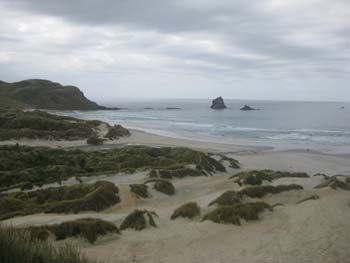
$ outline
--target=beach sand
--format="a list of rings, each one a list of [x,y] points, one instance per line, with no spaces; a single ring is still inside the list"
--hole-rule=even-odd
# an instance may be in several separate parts
[[[128,183],[142,183],[146,177],[146,173],[139,173],[132,175],[114,175],[84,178],[84,182],[92,182],[96,180],[108,180],[116,183],[120,189],[121,203],[101,213],[90,212],[73,215],[40,214],[14,218],[3,223],[19,226],[59,223],[68,220],[85,217],[95,217],[111,221],[119,225],[126,216],[136,208],[154,210],[159,215],[157,228],[148,228],[142,231],[123,230],[122,235],[111,235],[102,237],[93,245],[79,239],[70,240],[78,245],[87,256],[103,260],[110,263],[127,262],[176,262],[187,263],[194,262],[211,263],[215,262],[230,263],[234,262],[247,263],[297,263],[321,263],[350,262],[350,191],[328,189],[313,189],[323,180],[323,176],[313,176],[309,178],[284,178],[273,181],[274,185],[293,183],[301,184],[305,190],[296,190],[268,196],[262,199],[269,204],[283,203],[283,206],[276,207],[273,212],[263,212],[259,221],[243,222],[242,226],[216,224],[209,221],[202,222],[200,217],[191,220],[185,219],[169,220],[174,209],[186,202],[193,201],[198,202],[203,214],[213,209],[208,207],[208,203],[227,190],[236,190],[240,187],[227,177],[240,170],[229,169],[227,173],[220,173],[210,177],[193,177],[173,180],[177,193],[170,197],[150,189],[151,197],[147,199],[137,199],[128,189]],[[183,146],[205,151],[225,153],[239,160],[243,169],[270,169],[307,172],[311,175],[318,173],[326,173],[330,175],[341,174],[350,175],[349,155],[331,155],[303,150],[283,152],[276,152],[270,147],[257,147],[211,143],[169,138],[132,130],[132,136],[108,143],[101,147],[86,146],[84,141],[74,142],[21,141],[20,143],[54,147],[70,147],[91,150],[98,148],[112,148],[124,145]],[[314,194],[320,195],[320,199],[307,201],[298,205],[296,201]]]

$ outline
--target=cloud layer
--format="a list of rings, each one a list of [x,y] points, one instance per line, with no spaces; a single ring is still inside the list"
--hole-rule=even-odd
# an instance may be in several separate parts
[[[46,78],[65,83],[78,85],[91,97],[208,97],[219,95],[234,98],[269,99],[338,100],[350,100],[350,22],[350,2],[346,0],[259,0],[255,1],[233,0],[154,0],[150,1],[128,0],[78,1],[0,0],[0,65],[1,79],[12,81],[27,78]]]

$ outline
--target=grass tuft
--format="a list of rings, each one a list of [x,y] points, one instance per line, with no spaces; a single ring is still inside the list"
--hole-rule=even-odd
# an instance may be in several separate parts
[[[150,183],[154,183],[153,188],[158,191],[168,195],[174,195],[175,193],[175,188],[171,182],[161,179],[150,179],[145,182],[145,184]]]
[[[250,203],[239,204],[233,205],[226,205],[217,207],[216,209],[210,212],[203,217],[202,221],[208,220],[212,221],[216,223],[241,225],[241,219],[245,219],[246,221],[255,220],[259,220],[259,213],[267,209],[271,212],[273,210],[271,206],[266,203],[262,202],[252,202]]]
[[[260,185],[264,182],[262,181],[267,181],[271,182],[276,179],[281,178],[290,177],[305,178],[309,178],[308,174],[299,172],[285,172],[269,170],[250,170],[246,171],[243,171],[234,175],[229,178],[231,179],[235,179],[235,182],[239,184],[240,186],[245,184],[250,185]]]
[[[182,205],[175,210],[171,216],[171,220],[173,220],[179,217],[189,218],[191,219],[199,215],[200,215],[200,208],[196,202],[189,202]]]
[[[64,244],[63,246],[55,247],[49,242],[42,242],[38,240],[33,240],[29,231],[28,230],[0,227],[0,263],[64,263],[97,263],[97,261],[89,259],[82,255],[78,249],[69,244]]]
[[[242,200],[242,196],[238,193],[232,190],[230,190],[225,192],[217,198],[208,204],[211,206],[215,204],[220,205],[232,205],[240,203]]]
[[[140,231],[144,229],[149,225],[153,227],[157,227],[156,223],[155,222],[154,217],[158,217],[158,216],[154,211],[142,210],[135,210],[125,218],[120,227],[121,231],[129,228],[135,230]]]
[[[130,184],[129,187],[130,187],[130,191],[138,196],[138,197],[147,198],[149,197],[148,190],[148,189],[147,185],[143,184]]]
[[[281,185],[275,186],[269,185],[257,186],[253,186],[247,187],[243,189],[238,192],[239,194],[248,196],[254,198],[259,198],[263,197],[268,194],[275,194],[280,193],[285,191],[296,190],[302,190],[303,188],[302,186],[295,184],[290,184],[288,185]]]
[[[35,227],[31,227],[27,228],[31,234],[32,239],[36,239],[43,240],[48,237],[47,233],[51,233],[55,235],[56,240],[63,240],[72,237],[81,237],[93,244],[97,240],[98,236],[105,235],[109,233],[116,233],[120,234],[119,230],[113,223],[99,219],[87,218],[79,219],[73,221],[69,221],[54,225],[47,225]]]

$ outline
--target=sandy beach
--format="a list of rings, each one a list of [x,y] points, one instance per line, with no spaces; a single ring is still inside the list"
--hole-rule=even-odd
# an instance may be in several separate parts
[[[200,262],[209,263],[216,262],[229,263],[233,262],[260,263],[280,262],[287,263],[317,263],[350,262],[350,195],[348,191],[327,188],[315,189],[313,188],[324,180],[322,176],[311,176],[318,173],[350,175],[349,157],[345,155],[332,155],[304,150],[278,152],[270,147],[257,147],[223,144],[169,138],[133,130],[130,137],[108,142],[103,146],[86,146],[85,141],[59,142],[22,140],[18,143],[34,146],[44,146],[70,148],[80,148],[88,150],[118,147],[125,145],[176,146],[186,147],[209,152],[224,153],[239,160],[242,166],[240,170],[230,168],[227,172],[208,177],[192,177],[172,180],[176,189],[176,195],[169,197],[150,188],[151,198],[139,199],[129,192],[128,183],[143,183],[148,176],[144,171],[131,175],[113,175],[83,178],[83,181],[89,183],[98,180],[107,180],[115,183],[119,188],[122,202],[100,213],[92,212],[73,215],[41,214],[12,218],[3,223],[17,226],[22,226],[58,223],[73,219],[87,217],[101,218],[120,225],[123,219],[136,208],[153,210],[159,215],[157,228],[148,228],[140,232],[131,230],[123,231],[122,235],[110,235],[101,238],[93,245],[79,239],[72,239],[71,242],[79,245],[84,253],[90,257],[105,260],[110,263],[133,262]],[[173,211],[185,202],[194,201],[200,205],[203,214],[214,209],[208,207],[208,203],[227,190],[238,190],[240,187],[227,177],[233,174],[246,169],[269,169],[309,173],[311,178],[282,178],[273,182],[274,185],[295,183],[304,186],[303,190],[294,190],[264,197],[262,200],[270,204],[283,203],[271,212],[264,212],[258,221],[244,222],[242,226],[217,224],[209,221],[202,222],[200,217],[193,220],[185,219],[169,220]],[[319,199],[296,204],[299,200],[317,193]],[[70,180],[65,184],[72,184]]]

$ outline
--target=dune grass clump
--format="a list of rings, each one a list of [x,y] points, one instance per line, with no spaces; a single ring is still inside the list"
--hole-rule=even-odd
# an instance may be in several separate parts
[[[97,261],[88,259],[75,247],[69,244],[65,244],[60,246],[54,246],[49,242],[43,242],[39,240],[34,240],[31,236],[30,231],[26,230],[11,228],[0,227],[0,262],[3,263],[64,263],[97,263]]]
[[[86,139],[94,132],[101,123],[100,121],[90,121],[82,120],[70,117],[61,116],[50,114],[46,112],[37,110],[33,111],[25,111],[18,109],[4,108],[0,108],[0,141],[25,138],[36,139],[72,140]]]
[[[309,200],[315,200],[320,199],[319,195],[312,195],[310,196],[309,196],[300,200],[295,203],[298,204],[305,202]]]
[[[323,182],[314,188],[322,188],[329,187],[333,189],[339,189],[337,188],[344,190],[350,190],[350,182],[347,180],[343,181],[339,180],[336,176],[334,176],[326,178],[324,182]]]
[[[104,142],[105,141],[101,138],[95,133],[94,133],[90,135],[87,139],[86,143],[90,145],[102,145]]]
[[[281,185],[275,186],[269,185],[257,186],[253,186],[247,187],[243,189],[238,192],[239,194],[248,196],[252,198],[259,198],[263,197],[268,194],[275,194],[280,193],[285,191],[296,190],[302,190],[303,188],[302,186],[295,184],[290,184],[288,185]]]
[[[200,208],[196,202],[189,202],[182,205],[175,210],[171,216],[171,220],[173,220],[179,217],[182,217],[191,219],[199,215],[200,215]]]
[[[130,136],[130,132],[129,130],[125,128],[120,125],[115,125],[110,127],[109,126],[107,134],[104,136],[110,140],[119,139],[117,138],[123,137]]]
[[[231,158],[222,154],[219,154],[220,158],[221,158],[221,162],[226,161],[230,162],[229,163],[229,166],[234,169],[238,169],[240,168],[240,164],[238,160]]]
[[[81,211],[101,211],[119,202],[120,202],[119,191],[117,187],[113,183],[105,181],[98,181],[93,184],[84,184],[44,189],[28,192],[18,192],[5,195],[0,199],[0,221],[8,218],[44,212],[45,213],[77,213]]]
[[[274,180],[281,178],[291,177],[304,178],[309,178],[308,174],[299,172],[285,172],[269,170],[249,170],[247,171],[243,171],[234,175],[229,178],[231,179],[235,179],[235,182],[239,184],[240,186],[245,184],[250,185],[260,185],[265,181],[271,182]]]
[[[138,196],[138,197],[147,198],[149,197],[148,189],[147,185],[143,184],[130,184],[129,187],[130,187],[130,191]]]
[[[41,147],[33,147],[15,145],[11,146],[0,146],[0,189],[6,189],[16,187],[20,184],[26,183],[30,183],[36,186],[51,183],[58,182],[73,177],[93,176],[110,173],[132,173],[139,170],[144,171],[156,171],[150,174],[158,177],[158,170],[169,170],[168,174],[178,177],[190,176],[209,175],[218,171],[225,171],[225,167],[221,163],[205,153],[186,148],[173,148],[169,147],[159,148],[155,148],[143,146],[127,146],[114,149],[93,151],[71,150],[56,149]],[[188,168],[192,166],[197,169]]]
[[[211,206],[215,204],[220,205],[232,205],[240,203],[242,201],[242,197],[239,193],[232,190],[230,190],[225,192],[217,198],[208,204]]]
[[[247,221],[254,220],[259,220],[259,213],[266,209],[272,211],[272,207],[266,203],[262,202],[252,202],[250,203],[245,203],[233,205],[229,205],[219,206],[214,210],[210,212],[203,217],[202,221],[208,220],[212,221],[216,223],[241,225],[241,218]]]
[[[125,218],[120,227],[120,230],[124,230],[130,228],[135,230],[140,231],[148,227],[148,226],[157,227],[154,217],[158,217],[158,216],[154,211],[142,210],[135,210]]]
[[[167,195],[174,195],[175,193],[175,189],[174,185],[170,182],[162,179],[150,179],[145,182],[145,184],[150,183],[154,183],[153,187],[154,189]]]
[[[97,240],[98,236],[102,236],[111,233],[116,233],[120,234],[119,230],[113,223],[99,219],[87,218],[78,219],[77,220],[64,222],[60,224],[39,226],[37,227],[29,227],[28,230],[30,231],[32,239],[38,239],[43,241],[48,237],[46,233],[48,232],[53,234],[56,238],[56,240],[63,240],[72,237],[81,237],[93,244]]]

